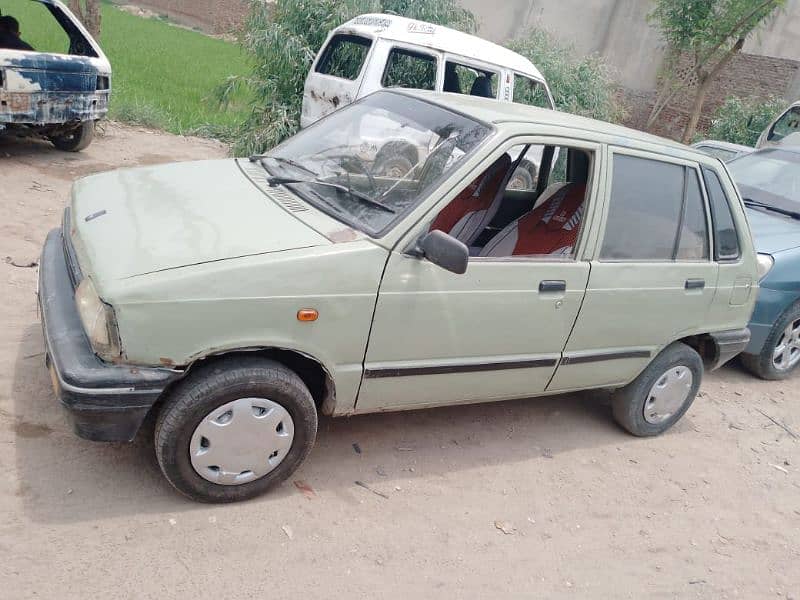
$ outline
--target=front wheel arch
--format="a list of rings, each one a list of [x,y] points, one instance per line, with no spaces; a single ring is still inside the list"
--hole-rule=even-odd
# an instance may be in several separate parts
[[[229,349],[222,351],[203,355],[196,358],[184,369],[184,377],[198,367],[237,356],[257,356],[280,363],[297,374],[309,390],[320,413],[328,416],[333,413],[336,401],[335,382],[330,370],[317,358],[309,354],[292,349],[266,346],[234,349]],[[167,390],[162,395],[162,399],[167,396]]]

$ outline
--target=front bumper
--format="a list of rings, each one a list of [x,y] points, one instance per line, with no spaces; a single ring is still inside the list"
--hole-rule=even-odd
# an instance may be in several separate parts
[[[167,369],[105,364],[93,352],[84,331],[74,300],[74,291],[66,260],[61,229],[54,229],[46,238],[40,262],[38,299],[46,351],[46,359],[55,391],[71,420],[76,434],[87,439],[97,441],[132,441],[148,412],[169,384],[181,377],[181,372]]]

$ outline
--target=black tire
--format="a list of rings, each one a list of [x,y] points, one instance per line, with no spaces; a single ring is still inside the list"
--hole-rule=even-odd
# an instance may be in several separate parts
[[[95,132],[95,121],[84,121],[77,127],[68,133],[51,137],[51,141],[55,147],[62,151],[75,152],[81,151],[90,145],[93,140]]]
[[[774,364],[773,358],[778,343],[789,324],[800,321],[800,303],[797,303],[786,310],[776,321],[765,342],[761,353],[757,355],[749,354],[740,354],[740,361],[747,370],[759,377],[766,380],[782,380],[788,378],[797,372],[797,365],[788,369],[778,369]]]
[[[234,502],[255,497],[289,477],[305,459],[313,446],[317,430],[317,411],[310,392],[298,375],[281,364],[255,356],[245,357],[238,356],[224,359],[196,369],[175,387],[160,410],[155,429],[155,451],[158,462],[165,477],[178,491],[194,500],[204,502]],[[260,397],[267,398],[279,404],[288,411],[294,423],[294,438],[286,457],[271,471],[259,479],[240,485],[222,485],[206,480],[197,473],[191,463],[189,445],[194,431],[203,418],[216,408],[233,400],[247,397]]]
[[[703,361],[696,351],[683,343],[677,342],[664,349],[631,384],[615,392],[612,398],[612,408],[614,417],[619,425],[635,436],[645,437],[658,435],[666,431],[676,423],[690,407],[700,387],[704,371]],[[692,383],[689,393],[681,406],[668,418],[658,423],[651,423],[645,419],[645,407],[653,386],[671,369],[682,366],[690,369],[692,376]]]
[[[536,165],[526,160],[524,160],[515,171],[509,181],[507,188],[514,190],[533,190],[535,187],[537,176],[537,170]]]
[[[376,161],[375,166],[375,175],[396,178],[398,179],[406,175],[412,170],[414,165],[409,158],[404,155],[394,155],[396,156],[383,157],[380,162]]]

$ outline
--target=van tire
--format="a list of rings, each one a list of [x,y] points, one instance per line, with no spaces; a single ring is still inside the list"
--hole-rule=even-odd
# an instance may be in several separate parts
[[[633,382],[616,392],[612,398],[613,415],[618,424],[633,435],[641,437],[656,436],[668,430],[685,414],[694,400],[700,387],[704,371],[702,359],[694,349],[677,341],[664,349]],[[664,380],[666,385],[675,386],[683,396],[683,387],[686,387],[684,399],[670,411],[661,415],[652,413],[646,418],[646,410],[660,399],[655,385]],[[689,385],[687,374],[691,374],[691,381]],[[681,382],[682,377],[686,383]]]
[[[69,152],[78,152],[88,147],[93,140],[95,132],[95,121],[84,121],[74,129],[68,133],[50,137],[51,141],[57,149]]]
[[[195,501],[223,503],[245,500],[259,495],[283,481],[295,471],[308,455],[314,444],[318,422],[316,407],[309,390],[298,375],[280,363],[255,356],[236,356],[221,359],[195,369],[170,392],[158,415],[155,428],[154,443],[157,460],[165,477],[175,489]],[[207,480],[194,467],[190,455],[193,436],[201,423],[223,405],[245,398],[267,399],[286,411],[291,418],[293,437],[284,457],[273,469],[257,479],[242,484],[224,485]]]

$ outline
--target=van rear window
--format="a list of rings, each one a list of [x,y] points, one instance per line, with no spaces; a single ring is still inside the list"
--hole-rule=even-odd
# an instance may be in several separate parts
[[[333,37],[323,51],[321,58],[316,67],[316,72],[349,80],[355,80],[359,75],[363,66],[372,43],[370,39],[354,35],[346,35],[340,34]]]

